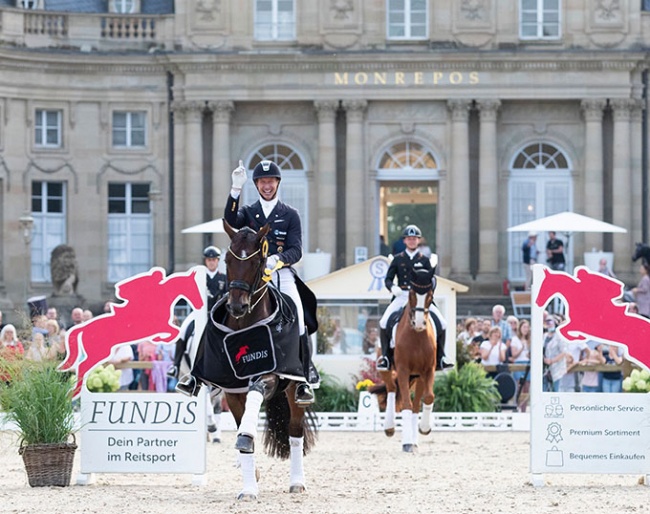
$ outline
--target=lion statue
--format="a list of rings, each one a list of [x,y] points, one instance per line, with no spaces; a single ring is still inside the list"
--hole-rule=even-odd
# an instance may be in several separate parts
[[[70,246],[63,244],[57,246],[52,250],[51,257],[51,278],[54,290],[52,295],[59,296],[64,296],[75,295],[78,282],[78,264],[76,258],[74,249]]]

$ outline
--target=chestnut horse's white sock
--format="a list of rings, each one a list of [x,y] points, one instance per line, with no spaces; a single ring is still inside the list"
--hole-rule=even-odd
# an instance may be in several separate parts
[[[259,416],[259,414],[263,400],[263,395],[257,391],[250,391],[247,393],[244,413],[239,427],[238,434],[245,434],[255,438],[257,433],[257,427]]]
[[[431,429],[431,415],[433,407],[433,403],[429,405],[423,403],[422,412],[422,418],[419,426],[423,433],[428,433]]]
[[[290,485],[305,485],[305,481],[303,463],[303,451],[304,441],[303,437],[293,437],[289,436],[290,446]]]
[[[386,409],[385,414],[384,429],[390,429],[395,427],[395,412],[396,392],[389,392],[387,395]]]
[[[418,425],[419,413],[413,412],[412,415],[412,423],[411,432],[412,440],[412,444],[417,445],[418,443]]]

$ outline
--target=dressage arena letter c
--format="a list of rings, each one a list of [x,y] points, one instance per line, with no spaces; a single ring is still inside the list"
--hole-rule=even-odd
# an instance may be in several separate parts
[[[575,269],[575,277],[565,272],[544,269],[544,276],[536,300],[537,306],[543,307],[553,298],[557,296],[562,298],[566,307],[566,321],[558,327],[559,332],[569,341],[596,340],[627,347],[627,358],[650,369],[650,320],[637,314],[627,312],[627,304],[619,301],[623,295],[624,284],[615,279],[590,270],[583,265]]]
[[[114,347],[147,340],[156,343],[174,343],[179,335],[179,327],[174,324],[174,306],[182,297],[196,310],[206,305],[205,279],[205,267],[197,266],[184,273],[176,273],[165,277],[165,269],[157,267],[119,282],[115,285],[116,298],[124,301],[120,303],[110,303],[110,312],[93,318],[69,330],[66,335],[66,357],[59,367],[60,371],[76,370],[77,380],[73,397],[79,396],[86,375],[96,366],[109,360]]]

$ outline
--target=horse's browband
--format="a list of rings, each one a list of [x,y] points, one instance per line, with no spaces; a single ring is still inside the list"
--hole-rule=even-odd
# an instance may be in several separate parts
[[[228,251],[232,256],[241,261],[245,261],[248,260],[253,257],[259,253],[260,253],[261,249],[256,250],[255,252],[246,257],[241,257],[235,254],[232,250],[230,246],[229,245],[228,250]]]

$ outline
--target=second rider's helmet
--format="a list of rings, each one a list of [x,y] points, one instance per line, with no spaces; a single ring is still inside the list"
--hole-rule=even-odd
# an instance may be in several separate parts
[[[422,233],[420,229],[415,225],[411,224],[412,225],[407,225],[403,230],[402,234],[402,238],[409,237],[409,236],[422,237]]]
[[[221,254],[220,250],[217,247],[213,246],[208,246],[203,250],[203,254],[204,258],[219,258]]]
[[[263,160],[257,164],[254,169],[252,178],[255,183],[258,179],[268,177],[281,179],[281,172],[279,167],[273,162],[269,160]]]

